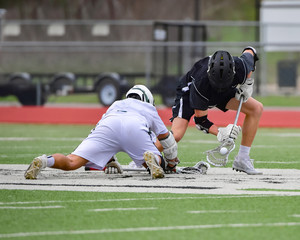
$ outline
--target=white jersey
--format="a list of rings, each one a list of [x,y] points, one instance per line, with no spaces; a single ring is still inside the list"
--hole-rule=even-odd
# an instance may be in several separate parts
[[[128,98],[113,103],[102,117],[90,134],[76,149],[73,154],[80,156],[91,162],[103,168],[112,156],[121,151],[126,152],[139,167],[144,162],[143,157],[143,153],[146,151],[151,151],[156,154],[161,155],[154,144],[156,138],[153,139],[153,132],[156,136],[169,132],[159,116],[155,107],[150,104],[132,98]]]
[[[151,104],[134,99],[130,98],[114,102],[109,108],[102,118],[103,119],[107,118],[111,116],[134,116],[144,122],[146,127],[148,127],[150,131],[154,132],[156,136],[166,133],[168,131],[166,127],[159,116],[157,111],[155,107]]]

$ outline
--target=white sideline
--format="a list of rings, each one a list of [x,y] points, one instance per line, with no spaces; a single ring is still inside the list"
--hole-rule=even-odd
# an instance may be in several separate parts
[[[65,208],[62,206],[35,206],[29,207],[31,206],[27,207],[22,207],[6,206],[0,206],[0,209],[21,209],[25,210],[29,209],[27,210],[40,209],[50,209]]]
[[[187,211],[187,213],[195,214],[199,214],[214,213],[239,213],[237,214],[243,213],[247,213],[254,212],[256,211],[240,210],[198,210],[200,211],[194,210],[196,211]]]
[[[59,200],[45,201],[41,201],[21,202],[0,202],[0,205],[20,205],[33,204],[64,203],[83,203],[104,202],[117,202],[138,201],[145,201],[166,200],[179,200],[200,199],[221,199],[242,198],[252,198],[265,197],[274,196],[272,195],[235,195],[229,196],[223,195],[225,196],[216,196],[196,197],[173,197],[143,198],[136,198],[116,199],[107,199],[87,200],[71,200],[65,201]]]
[[[27,237],[42,236],[65,235],[70,235],[91,234],[116,233],[125,232],[123,233],[130,232],[140,232],[163,231],[177,230],[198,229],[206,229],[227,228],[231,228],[264,227],[283,227],[296,226],[300,226],[300,222],[288,222],[284,223],[280,222],[278,223],[258,223],[254,224],[242,223],[238,224],[234,223],[230,224],[225,224],[203,225],[199,225],[177,226],[155,227],[146,227],[132,228],[110,229],[101,229],[87,230],[65,231],[59,231],[37,232],[24,232],[4,234],[0,234],[0,238],[6,238]]]
[[[97,212],[101,212],[114,211],[131,211],[146,210],[155,210],[158,208],[156,207],[150,207],[146,208],[112,208],[96,209],[91,209],[87,211]]]

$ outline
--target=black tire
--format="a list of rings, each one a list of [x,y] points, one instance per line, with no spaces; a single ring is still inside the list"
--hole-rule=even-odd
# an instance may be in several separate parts
[[[105,106],[109,106],[115,101],[120,99],[120,87],[117,81],[113,79],[109,78],[104,78],[106,79],[102,79],[96,88],[96,91],[98,95],[99,102]]]
[[[16,76],[18,77],[15,77],[9,80],[9,84],[10,83],[16,86],[25,87],[29,86],[32,83],[26,79],[22,77]]]
[[[55,79],[50,85],[50,89],[51,93],[53,93],[57,95],[66,95],[73,90],[73,84],[71,80],[67,78],[63,77],[62,77]],[[66,88],[67,86],[68,90],[66,92]]]
[[[25,86],[22,87],[18,86],[15,91],[16,91],[16,95],[20,103],[25,106],[32,106],[37,105],[37,102],[41,103],[40,104],[40,105],[44,105],[46,103],[47,99],[47,91],[46,91],[44,86],[41,86],[40,98],[38,102],[37,99],[37,88],[35,85],[31,84],[24,87]]]
[[[161,95],[163,103],[163,104],[168,107],[172,107],[175,103],[175,99],[176,95],[174,94],[170,96],[168,96],[163,94]]]
[[[160,94],[162,98],[163,104],[168,107],[172,107],[174,105],[176,96],[176,89],[178,82],[178,77],[176,76],[166,76],[162,78],[157,87]]]

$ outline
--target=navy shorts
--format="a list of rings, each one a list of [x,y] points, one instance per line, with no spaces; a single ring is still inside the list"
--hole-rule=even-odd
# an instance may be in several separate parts
[[[179,117],[187,120],[190,121],[190,119],[194,114],[194,110],[190,105],[190,101],[188,92],[187,91],[184,95],[182,91],[177,91],[177,95],[176,97],[174,106],[172,108],[172,118],[170,118],[171,123],[172,122],[174,118]],[[218,97],[214,100],[216,103],[216,107],[222,111],[225,112],[229,110],[226,107],[227,103],[233,98],[235,97],[235,89],[227,93],[226,95],[218,95]]]

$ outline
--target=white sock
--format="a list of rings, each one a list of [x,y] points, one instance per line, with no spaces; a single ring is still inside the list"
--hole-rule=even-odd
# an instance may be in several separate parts
[[[238,156],[242,157],[243,156],[249,156],[251,148],[252,147],[248,147],[246,146],[240,145],[240,147],[239,151]]]
[[[50,155],[51,156],[47,156],[47,167],[52,167],[54,165],[55,161],[54,157]]]

